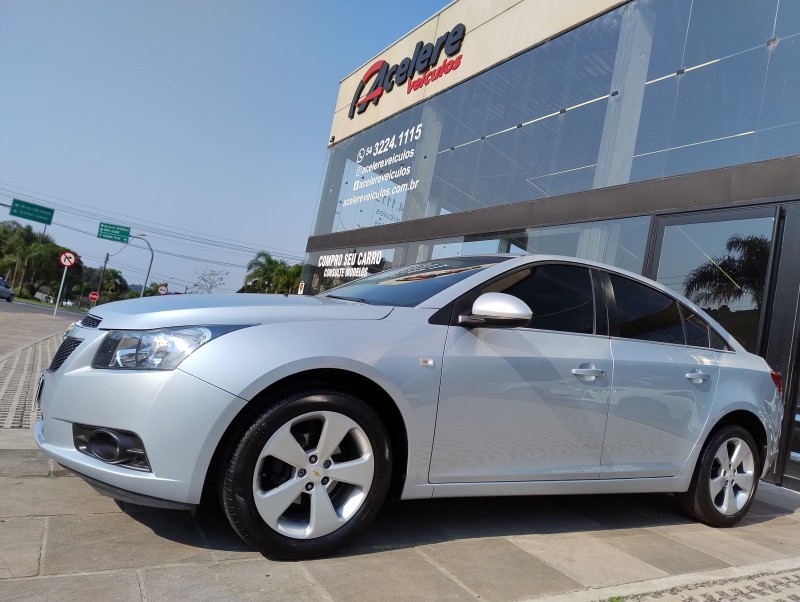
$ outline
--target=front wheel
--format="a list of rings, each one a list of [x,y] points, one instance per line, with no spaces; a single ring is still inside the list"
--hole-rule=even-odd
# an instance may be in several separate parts
[[[13,297],[14,297],[12,293],[7,299],[7,302],[11,303],[13,301]]]
[[[302,559],[327,555],[349,543],[376,515],[388,491],[391,474],[391,449],[385,427],[372,409],[361,400],[344,392],[321,391],[298,391],[267,405],[251,417],[252,421],[228,459],[222,487],[223,506],[232,526],[243,539],[271,558]]]
[[[722,527],[729,527],[739,522],[747,513],[754,499],[758,485],[760,470],[760,461],[756,445],[750,433],[742,427],[735,425],[727,425],[708,440],[701,454],[688,491],[677,495],[681,508],[692,517],[711,526]]]

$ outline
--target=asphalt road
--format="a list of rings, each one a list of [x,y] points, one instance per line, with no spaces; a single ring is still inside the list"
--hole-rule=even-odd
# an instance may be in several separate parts
[[[30,313],[43,314],[52,316],[53,312],[53,306],[47,306],[21,301],[15,298],[13,302],[9,303],[4,300],[0,300],[0,314],[9,314]],[[56,315],[66,317],[74,316],[71,321],[75,321],[84,315],[84,312],[75,311],[65,307],[61,307],[58,311]]]

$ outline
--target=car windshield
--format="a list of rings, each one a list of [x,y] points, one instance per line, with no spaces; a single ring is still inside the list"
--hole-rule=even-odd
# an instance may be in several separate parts
[[[416,305],[467,277],[495,264],[509,259],[509,256],[470,256],[434,260],[387,270],[337,287],[320,295],[325,297],[348,300],[377,305],[389,305],[411,307]]]

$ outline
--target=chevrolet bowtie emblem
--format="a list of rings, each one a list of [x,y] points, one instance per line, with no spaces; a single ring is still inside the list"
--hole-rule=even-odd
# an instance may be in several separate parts
[[[313,469],[312,470],[312,471],[315,477],[318,478],[321,476],[319,472],[317,470]]]

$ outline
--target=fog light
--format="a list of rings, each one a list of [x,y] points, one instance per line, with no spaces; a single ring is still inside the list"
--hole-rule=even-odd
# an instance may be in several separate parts
[[[73,424],[73,439],[76,450],[105,462],[136,470],[151,471],[142,440],[135,433],[102,427],[77,424]]]

